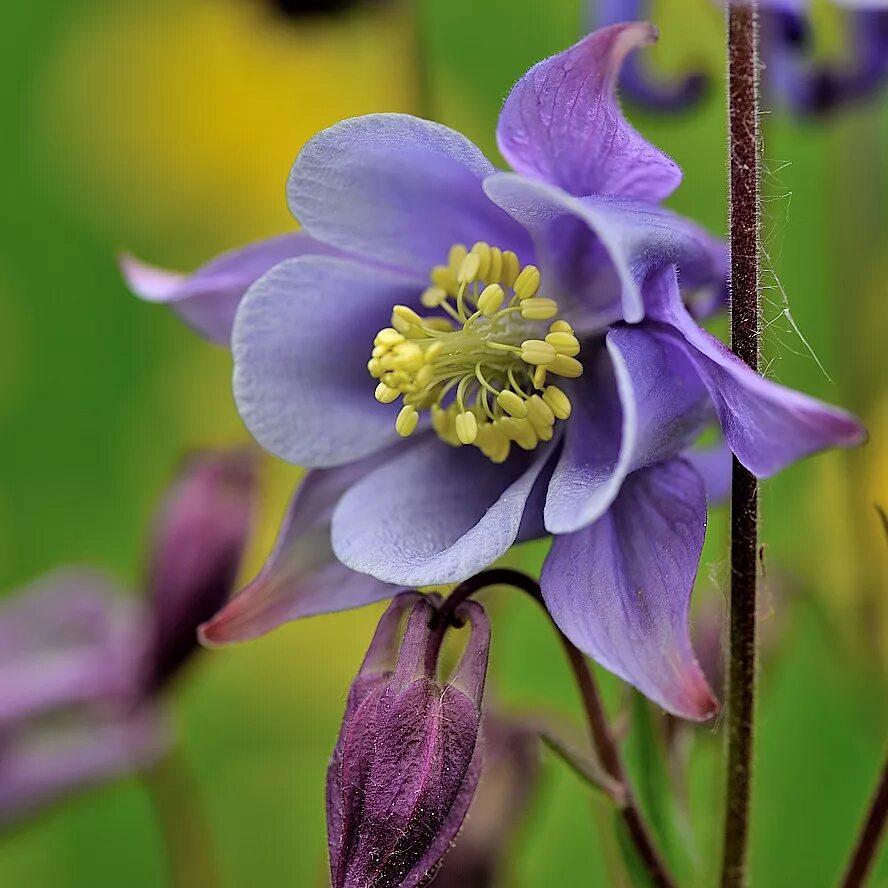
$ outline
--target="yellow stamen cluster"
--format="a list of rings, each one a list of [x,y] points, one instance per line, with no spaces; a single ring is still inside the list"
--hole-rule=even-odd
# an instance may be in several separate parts
[[[423,317],[406,305],[394,306],[390,325],[376,335],[368,370],[379,381],[374,395],[380,403],[404,402],[395,422],[400,435],[409,436],[417,427],[421,410],[430,410],[433,428],[443,440],[455,446],[475,445],[495,463],[506,461],[513,443],[527,451],[552,438],[555,420],[568,418],[572,402],[559,387],[545,383],[549,374],[566,378],[578,378],[584,369],[577,359],[581,346],[568,322],[555,319],[559,309],[555,300],[539,295],[540,271],[534,264],[522,267],[516,254],[479,241],[470,250],[460,243],[451,248],[446,265],[435,266],[430,275],[431,285],[422,293],[421,304],[439,313]]]

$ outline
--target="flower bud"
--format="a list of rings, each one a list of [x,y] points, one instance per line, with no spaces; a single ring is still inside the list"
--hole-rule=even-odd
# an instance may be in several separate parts
[[[382,619],[350,693],[343,724],[328,773],[327,792],[328,837],[333,888],[413,888],[427,881],[456,836],[474,793],[480,770],[479,726],[490,639],[489,624],[481,606],[474,602],[463,603],[456,613],[471,623],[471,636],[453,678],[444,685],[437,680],[437,660],[445,627],[432,627],[435,610],[428,597],[406,592],[396,597]],[[411,608],[400,649],[396,654],[398,620],[407,607]]]
[[[147,591],[152,614],[153,628],[148,656],[145,692],[151,693],[166,683],[183,664],[197,646],[196,628],[215,614],[226,601],[233,588],[248,538],[256,481],[253,458],[245,452],[214,453],[206,452],[195,456],[186,466],[170,491],[158,515],[150,558]]]

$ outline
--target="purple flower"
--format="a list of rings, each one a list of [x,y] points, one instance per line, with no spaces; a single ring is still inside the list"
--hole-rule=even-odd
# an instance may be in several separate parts
[[[497,130],[499,148],[516,172],[499,172],[463,135],[405,114],[379,114],[343,121],[311,139],[294,163],[288,186],[289,205],[309,238],[327,245],[324,252],[281,262],[249,288],[238,309],[232,337],[237,407],[258,442],[287,461],[312,468],[269,564],[255,582],[203,629],[206,640],[220,644],[261,634],[283,620],[387,597],[394,589],[457,582],[492,564],[515,542],[555,534],[540,582],[552,617],[575,644],[670,711],[689,718],[707,719],[717,707],[688,640],[687,615],[706,525],[707,497],[725,491],[727,453],[698,453],[693,446],[701,431],[718,421],[731,452],[760,478],[825,447],[856,445],[864,433],[853,417],[755,375],[695,322],[684,303],[701,290],[720,294],[726,277],[724,249],[700,229],[657,205],[680,184],[680,169],[626,123],[613,96],[615,83],[625,55],[655,38],[650,25],[634,24],[606,28],[529,70],[506,99]],[[327,533],[342,564],[379,582],[361,583],[329,559]]]
[[[480,770],[479,728],[490,638],[489,625],[481,605],[466,602],[457,613],[471,622],[471,636],[455,675],[442,686],[436,672],[443,632],[430,626],[435,610],[428,600],[413,592],[397,596],[383,617],[350,692],[341,730],[327,776],[327,812],[332,888],[412,888],[425,883],[457,835],[477,784]],[[405,609],[411,611],[399,652],[397,641],[398,626]]]
[[[242,453],[204,454],[191,459],[170,491],[156,522],[145,601],[124,595],[100,575],[83,569],[55,573],[1,603],[0,610],[0,824],[19,818],[71,792],[150,764],[165,751],[169,739],[160,706],[160,692],[197,648],[196,628],[221,606],[232,589],[249,530],[249,517],[255,482],[251,458]]]
[[[166,747],[164,724],[148,706],[134,705],[135,691],[140,686],[143,648],[141,637],[142,614],[137,604],[125,598],[103,575],[83,570],[67,570],[54,573],[1,602],[0,614],[0,827],[27,815],[71,791],[93,785],[152,762]]]
[[[818,114],[846,104],[868,98],[881,90],[888,81],[888,10],[865,0],[849,0],[844,15],[847,21],[848,47],[841,60],[823,62],[815,58],[808,0],[761,0],[759,12],[762,37],[761,50],[767,90],[799,114]],[[631,59],[621,81],[622,92],[630,100],[654,110],[675,111],[696,105],[706,91],[707,77],[698,71],[675,80],[665,79]],[[649,11],[650,0],[590,0],[589,23],[598,26],[644,18]]]

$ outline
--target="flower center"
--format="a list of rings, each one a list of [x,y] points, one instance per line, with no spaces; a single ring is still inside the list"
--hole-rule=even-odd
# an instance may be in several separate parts
[[[521,267],[517,255],[479,241],[469,250],[459,243],[449,250],[448,264],[436,266],[430,274],[431,284],[421,296],[422,305],[438,313],[423,317],[404,304],[394,306],[391,325],[378,332],[367,369],[378,382],[374,397],[384,404],[402,398],[404,404],[395,422],[399,434],[409,437],[418,425],[420,411],[430,410],[433,427],[441,439],[454,446],[475,445],[494,462],[503,462],[508,456],[513,442],[527,451],[552,438],[555,421],[570,416],[571,401],[559,387],[545,384],[549,375],[576,379],[584,368],[576,358],[581,347],[569,323],[556,319],[558,308],[556,301],[539,295],[540,271],[534,264]]]

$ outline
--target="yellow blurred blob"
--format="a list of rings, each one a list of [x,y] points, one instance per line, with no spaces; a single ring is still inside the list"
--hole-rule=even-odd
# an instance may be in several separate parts
[[[102,5],[102,15],[76,17],[47,71],[41,108],[41,135],[58,176],[55,186],[73,189],[84,211],[135,249],[146,233],[219,243],[249,240],[292,226],[282,191],[288,170],[301,145],[314,133],[342,118],[371,111],[414,110],[416,86],[412,30],[406,6],[394,3],[358,15],[326,21],[292,22],[244,0],[162,0],[158,3]],[[196,251],[182,247],[183,263]]]

